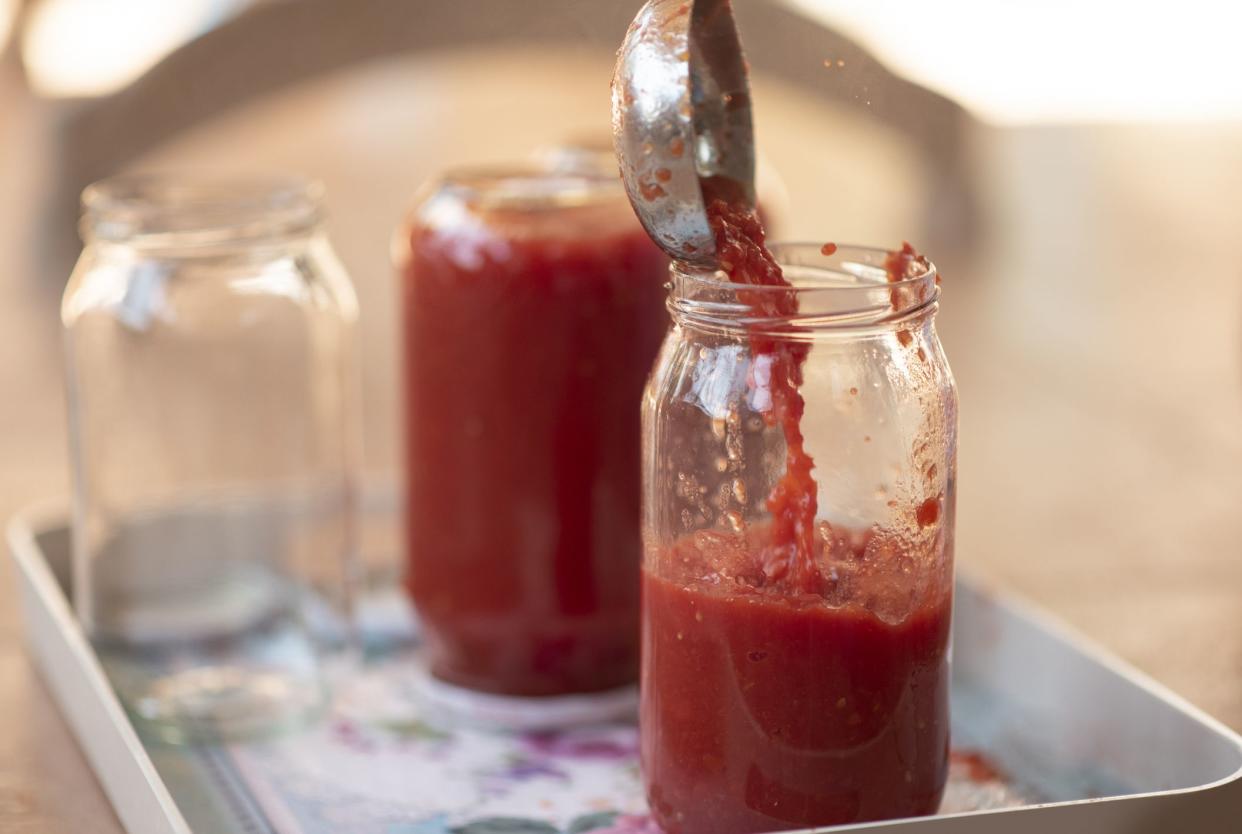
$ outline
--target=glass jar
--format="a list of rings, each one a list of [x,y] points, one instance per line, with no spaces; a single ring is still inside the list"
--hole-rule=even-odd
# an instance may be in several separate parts
[[[563,141],[554,145],[538,148],[533,155],[534,162],[549,172],[559,174],[582,174],[603,179],[618,176],[618,165],[611,132],[586,132],[568,137]]]
[[[356,313],[354,290],[322,231],[319,186],[294,179],[193,181],[132,175],[102,182],[84,192],[83,250],[63,298],[74,497],[73,596],[76,612],[140,731],[170,742],[250,736],[304,721],[324,703],[324,658],[346,645],[353,500],[352,339]]]
[[[669,321],[663,304],[668,261],[639,227],[616,175],[535,167],[449,172],[427,188],[395,242],[403,289],[409,587],[423,625],[434,679],[459,688],[511,696],[548,696],[605,691],[633,683],[637,676],[640,479],[640,406],[642,387]]]
[[[674,266],[670,307],[674,321],[648,385],[644,405],[644,499],[642,757],[649,802],[657,820],[669,834],[735,834],[933,813],[946,779],[948,748],[948,649],[952,583],[957,404],[954,383],[933,324],[940,292],[933,267],[916,265],[901,281],[889,283],[882,250],[777,244],[771,248],[793,288],[733,285],[721,274]],[[773,412],[779,352],[801,358],[801,429],[812,460],[814,522],[807,564],[799,565],[776,517],[787,510],[786,435]],[[791,316],[758,312],[793,309]]]

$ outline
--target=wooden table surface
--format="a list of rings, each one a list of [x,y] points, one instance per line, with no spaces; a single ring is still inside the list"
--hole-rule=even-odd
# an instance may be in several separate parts
[[[1242,127],[1067,127],[981,130],[973,157],[983,191],[984,242],[969,251],[936,253],[946,279],[941,331],[962,392],[958,564],[1049,609],[1234,728],[1242,729],[1242,255]],[[57,311],[59,287],[36,279],[37,196],[52,174],[45,152],[50,115],[0,76],[0,404],[0,519],[39,498],[66,494],[67,484]],[[24,651],[11,567],[0,567],[0,830],[7,832],[116,832],[120,826]]]

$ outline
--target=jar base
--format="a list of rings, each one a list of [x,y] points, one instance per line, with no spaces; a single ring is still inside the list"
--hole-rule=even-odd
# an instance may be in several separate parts
[[[324,659],[296,616],[288,613],[269,617],[261,628],[250,628],[228,638],[218,637],[213,641],[184,641],[136,643],[100,638],[93,643],[114,688],[140,735],[153,742],[177,745],[248,740],[272,736],[305,726],[321,713],[329,701]]]
[[[428,717],[440,723],[479,730],[516,732],[553,730],[585,725],[631,720],[637,715],[639,689],[635,684],[595,693],[542,696],[512,696],[481,692],[448,683],[433,676],[427,668],[419,668],[414,683],[414,695]]]
[[[212,666],[186,670],[155,681],[142,694],[132,693],[125,699],[127,710],[139,734],[152,741],[174,745],[252,740],[280,734],[307,725],[322,711],[328,700],[320,682],[279,671],[263,672],[231,666]]]

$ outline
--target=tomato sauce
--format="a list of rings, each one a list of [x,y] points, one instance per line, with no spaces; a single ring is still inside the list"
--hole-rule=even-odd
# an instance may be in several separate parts
[[[530,696],[599,691],[630,683],[637,677],[639,616],[640,404],[642,387],[669,321],[664,306],[667,260],[639,227],[618,187],[607,200],[567,205],[489,205],[485,199],[424,211],[409,231],[403,279],[404,386],[411,401],[406,417],[408,585],[424,627],[434,675],[451,683],[486,692]]]

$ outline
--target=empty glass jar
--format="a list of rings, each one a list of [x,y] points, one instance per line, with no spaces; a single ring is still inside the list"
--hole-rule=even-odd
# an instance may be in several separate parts
[[[63,299],[74,489],[74,605],[136,725],[148,735],[171,742],[248,736],[303,722],[325,702],[324,659],[347,644],[353,497],[353,332],[357,305],[350,281],[323,234],[320,188],[298,179],[187,181],[156,177],[124,177],[95,184],[84,193],[83,250]]]

